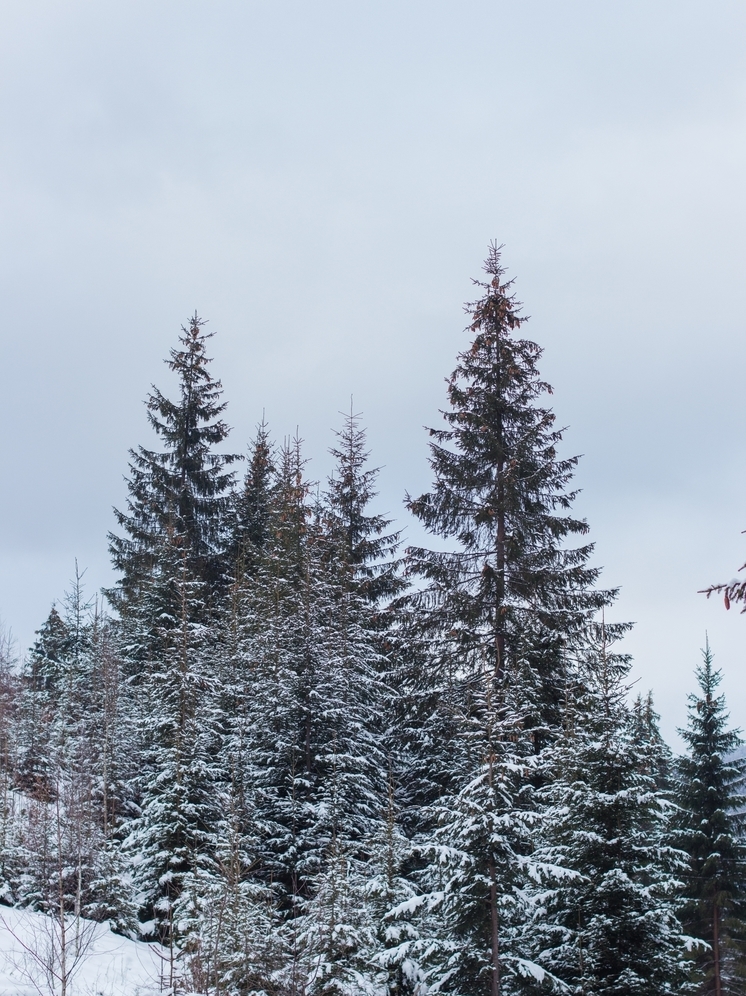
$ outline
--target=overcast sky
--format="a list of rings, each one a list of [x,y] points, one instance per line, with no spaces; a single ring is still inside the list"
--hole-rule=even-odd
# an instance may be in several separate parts
[[[588,517],[606,585],[622,587],[615,617],[637,621],[628,643],[642,691],[652,686],[669,738],[684,720],[686,694],[708,629],[734,720],[746,727],[746,619],[696,593],[709,582],[730,579],[746,557],[744,426],[746,210],[746,7],[742,2],[519,0],[317,0],[4,1],[0,8],[0,278],[2,282],[0,612],[24,649],[80,561],[91,593],[111,580],[105,540],[113,505],[124,502],[127,448],[148,440],[143,402],[151,383],[170,384],[162,361],[194,309],[211,322],[215,374],[225,383],[234,449],[243,450],[264,410],[277,438],[301,428],[315,478],[327,473],[331,431],[352,394],[367,423],[374,462],[381,465],[381,506],[407,527],[401,496],[429,486],[425,424],[436,424],[456,352],[466,345],[463,310],[491,238],[505,244],[504,259],[531,320],[523,330],[545,347],[543,374],[555,385],[554,406],[571,452],[581,453],[579,511]]]

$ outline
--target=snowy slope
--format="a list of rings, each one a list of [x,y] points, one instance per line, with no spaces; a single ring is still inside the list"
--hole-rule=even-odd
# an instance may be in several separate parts
[[[167,982],[169,974],[168,952],[158,945],[138,943],[114,934],[104,925],[81,920],[77,936],[72,916],[67,927],[66,964],[68,975],[67,996],[152,996],[170,991]],[[52,919],[36,913],[0,906],[0,996],[50,996],[61,993],[61,951],[59,926]]]

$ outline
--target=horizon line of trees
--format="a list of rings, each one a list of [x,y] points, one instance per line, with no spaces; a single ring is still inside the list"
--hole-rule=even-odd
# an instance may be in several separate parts
[[[167,362],[179,382],[175,401],[154,387],[145,405],[160,448],[130,450],[128,500],[108,541],[118,580],[101,601],[87,601],[79,573],[60,608],[53,607],[20,670],[6,645],[0,655],[0,903],[108,922],[120,933],[163,944],[169,955],[168,990],[244,996],[422,996],[437,992],[456,996],[746,994],[746,763],[728,717],[709,645],[697,670],[698,693],[690,697],[685,756],[676,759],[661,736],[651,695],[629,703],[629,659],[617,646],[629,626],[605,620],[618,592],[600,587],[586,521],[573,515],[575,457],[566,458],[538,366],[542,349],[522,335],[523,315],[493,244],[475,302],[467,305],[469,343],[458,355],[441,427],[429,429],[432,489],[405,501],[434,544],[405,547],[391,521],[371,510],[377,487],[360,418],[351,407],[331,451],[335,468],[321,489],[306,478],[302,439],[273,442],[266,422],[259,424],[242,475],[239,455],[222,450],[229,434],[221,385],[210,373],[205,323],[194,314]]]

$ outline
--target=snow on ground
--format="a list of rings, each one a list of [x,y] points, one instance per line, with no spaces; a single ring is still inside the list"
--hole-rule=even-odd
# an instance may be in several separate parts
[[[58,996],[62,991],[62,975],[67,974],[67,996],[156,996],[170,991],[168,952],[159,945],[136,942],[114,934],[104,925],[80,919],[77,932],[74,917],[69,917],[66,925],[65,964],[63,968],[60,924],[53,919],[37,913],[0,906],[0,996]]]

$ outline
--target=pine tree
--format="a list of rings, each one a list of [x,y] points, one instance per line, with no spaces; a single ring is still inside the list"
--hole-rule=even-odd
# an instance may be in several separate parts
[[[242,488],[237,494],[235,500],[235,521],[233,529],[232,554],[235,560],[238,575],[253,575],[258,567],[265,546],[269,539],[272,513],[272,493],[275,470],[274,461],[274,448],[271,442],[267,424],[264,419],[259,425],[249,453],[249,461]]]
[[[411,599],[422,619],[421,630],[439,637],[438,657],[468,669],[468,658],[486,654],[494,659],[497,676],[509,674],[513,662],[527,654],[526,633],[532,632],[531,665],[544,684],[543,719],[556,721],[564,658],[561,649],[614,594],[594,589],[600,571],[588,565],[592,544],[569,550],[562,545],[567,538],[588,533],[587,523],[568,514],[576,494],[568,489],[578,458],[558,458],[557,451],[563,432],[554,428],[555,415],[539,402],[552,388],[538,377],[539,345],[516,336],[525,320],[511,291],[512,281],[504,281],[499,249],[493,245],[485,265],[489,283],[476,282],[486,291],[479,301],[467,307],[474,342],[458,356],[458,365],[448,381],[449,410],[443,413],[448,429],[429,429],[432,438],[430,462],[436,478],[433,491],[408,501],[409,509],[431,533],[455,544],[456,550],[434,551],[413,547],[407,551],[408,571],[429,583]]]
[[[295,979],[306,972],[308,958],[329,958],[329,951],[311,950],[309,938],[330,937],[313,918],[334,910],[322,897],[328,895],[341,861],[353,869],[365,863],[384,804],[384,786],[379,776],[386,768],[374,731],[380,698],[378,673],[381,667],[377,632],[369,627],[370,606],[340,555],[336,539],[326,532],[326,511],[310,504],[310,485],[304,479],[300,443],[296,440],[281,451],[273,494],[270,536],[256,574],[245,585],[238,617],[236,671],[252,683],[240,696],[246,711],[232,723],[233,758],[243,757],[244,802],[259,838],[259,865],[264,881],[280,888],[290,947],[295,953],[290,972]]]
[[[532,784],[527,775],[533,763],[533,745],[524,728],[524,703],[513,700],[513,691],[496,683],[493,675],[485,675],[480,687],[475,682],[469,690],[469,707],[462,712],[460,734],[451,745],[451,768],[456,786],[431,807],[437,824],[434,830],[415,836],[414,846],[428,858],[425,868],[413,875],[420,893],[392,913],[395,920],[411,923],[413,936],[398,946],[399,964],[414,963],[428,985],[441,992],[465,994],[520,992],[526,978],[544,978],[545,970],[531,961],[525,927],[527,916],[524,895],[531,868]]]
[[[33,794],[41,797],[48,795],[51,760],[52,725],[56,712],[67,659],[71,645],[71,636],[68,627],[54,604],[47,618],[36,634],[36,639],[22,670],[17,733],[19,780],[23,788]]]
[[[143,593],[154,573],[158,571],[164,543],[178,543],[186,552],[189,573],[210,587],[218,585],[225,568],[225,552],[228,541],[228,514],[234,474],[227,468],[238,456],[213,452],[226,438],[230,429],[221,418],[227,404],[221,400],[222,385],[209,374],[206,344],[212,333],[203,332],[204,322],[195,314],[180,336],[181,349],[172,349],[167,365],[179,378],[179,399],[171,402],[156,386],[146,401],[150,425],[165,447],[160,452],[142,447],[130,451],[131,460],[127,512],[114,511],[124,536],[109,535],[113,566],[122,574],[116,586],[107,593],[114,607],[126,618],[136,609],[142,612]]]
[[[527,928],[536,961],[571,992],[604,996],[643,996],[686,992],[683,966],[685,943],[676,915],[683,855],[672,846],[667,836],[672,804],[657,782],[657,747],[651,751],[651,737],[640,733],[640,717],[627,709],[625,680],[630,665],[626,657],[607,650],[607,635],[602,623],[575,684],[567,688],[564,733],[545,753],[542,764],[546,778],[537,793],[541,813],[533,857],[539,883],[531,890],[533,914]]]
[[[570,550],[565,542],[588,531],[587,523],[569,514],[575,494],[569,487],[577,458],[559,458],[557,451],[563,433],[555,428],[555,415],[540,402],[551,389],[538,375],[539,346],[517,335],[525,320],[504,276],[498,247],[492,245],[485,267],[484,297],[467,307],[473,341],[461,354],[448,384],[449,410],[443,413],[448,428],[431,430],[430,462],[436,479],[431,492],[407,501],[410,510],[447,548],[434,551],[414,546],[407,550],[407,571],[425,582],[405,601],[407,630],[424,649],[432,710],[420,733],[421,740],[434,748],[428,761],[434,788],[443,795],[436,808],[448,809],[447,833],[458,853],[474,854],[472,904],[459,942],[471,960],[468,992],[500,993],[508,971],[523,974],[520,951],[509,948],[520,914],[511,898],[516,895],[524,845],[519,814],[532,778],[524,749],[536,752],[560,729],[563,688],[571,667],[569,651],[582,637],[594,613],[614,596],[594,588],[599,571],[589,566],[590,543]],[[469,889],[460,874],[449,887],[455,910]],[[475,812],[482,806],[484,825],[477,834]]]
[[[205,583],[193,578],[186,549],[174,547],[169,561],[161,562],[160,575],[178,614],[162,619],[158,652],[146,660],[138,687],[140,815],[128,825],[124,848],[137,856],[136,879],[144,922],[143,933],[158,938],[174,952],[185,937],[176,912],[186,878],[198,869],[213,869],[217,845],[216,832],[223,803],[217,758],[220,735],[212,657],[214,634],[211,626],[193,621],[203,616]]]
[[[74,580],[64,598],[62,616],[55,608],[38,635],[27,666],[18,720],[18,739],[23,751],[18,770],[20,783],[36,804],[28,807],[29,822],[25,860],[25,884],[16,897],[47,909],[61,909],[96,920],[109,920],[123,933],[134,929],[134,909],[119,849],[118,832],[129,800],[126,779],[126,746],[121,734],[119,673],[111,645],[111,624],[83,594],[83,574],[76,566]]]
[[[681,916],[687,932],[709,945],[694,950],[695,976],[698,993],[722,996],[746,993],[746,848],[743,835],[746,822],[742,785],[746,767],[746,760],[733,756],[742,745],[738,730],[729,729],[725,698],[717,693],[723,674],[713,667],[713,657],[708,643],[696,672],[700,693],[689,695],[688,727],[681,732],[689,753],[677,762],[677,799],[680,808],[678,824],[680,847],[688,854],[689,862],[684,878],[685,905]]]
[[[392,520],[381,515],[369,513],[369,505],[376,496],[375,484],[379,468],[367,468],[369,453],[366,448],[366,435],[360,424],[361,414],[355,414],[351,404],[350,413],[345,415],[343,430],[336,432],[338,442],[330,451],[336,462],[335,469],[328,481],[324,504],[325,528],[338,562],[344,565],[355,585],[357,593],[373,607],[402,591],[403,583],[397,572],[397,564],[394,559],[399,545],[400,535],[398,531],[388,532]]]

